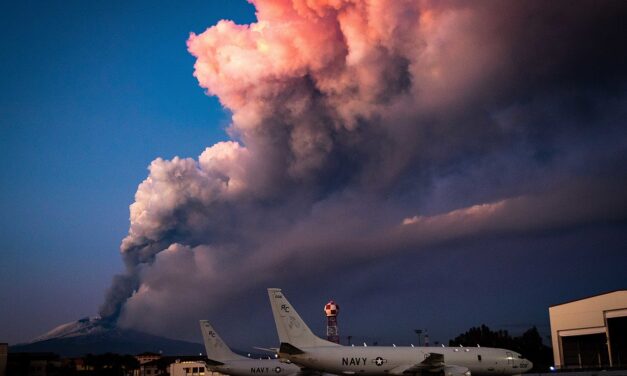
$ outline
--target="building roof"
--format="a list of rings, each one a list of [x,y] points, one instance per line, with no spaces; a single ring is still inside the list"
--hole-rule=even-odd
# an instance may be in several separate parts
[[[602,293],[584,297],[556,304],[550,306],[550,307],[554,307],[567,304],[596,297],[610,294],[618,292],[627,292],[627,289],[616,289],[618,290],[614,290]]]

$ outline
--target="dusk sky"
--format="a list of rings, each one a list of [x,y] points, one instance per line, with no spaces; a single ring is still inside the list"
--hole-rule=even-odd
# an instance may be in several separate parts
[[[168,337],[200,342],[197,319],[209,319],[227,342],[239,348],[277,345],[266,288],[279,286],[316,332],[323,333],[323,305],[331,298],[340,304],[340,336],[384,344],[415,344],[414,328],[428,329],[432,340],[444,342],[471,327],[483,324],[517,334],[534,325],[548,335],[548,308],[551,304],[627,287],[627,52],[627,2],[569,2],[461,2],[378,0],[210,0],[179,2],[24,1],[0,7],[0,146],[4,156],[1,172],[0,342],[26,342],[65,322],[96,314],[118,325]]]

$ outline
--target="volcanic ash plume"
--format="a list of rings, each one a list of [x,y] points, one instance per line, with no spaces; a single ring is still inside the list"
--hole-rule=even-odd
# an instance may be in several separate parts
[[[244,291],[261,280],[266,281],[278,265],[290,265],[293,274],[332,266],[323,257],[333,254],[339,268],[349,260],[366,259],[439,244],[452,238],[564,225],[556,216],[542,215],[548,202],[552,211],[569,208],[555,193],[568,186],[568,198],[587,197],[587,192],[602,193],[591,198],[589,210],[575,210],[568,223],[620,218],[624,206],[616,205],[615,174],[590,186],[583,165],[615,159],[624,146],[616,140],[617,122],[626,107],[623,95],[606,101],[603,82],[625,82],[615,65],[603,66],[593,88],[573,61],[602,57],[620,44],[621,38],[606,40],[607,50],[588,40],[599,38],[625,13],[623,7],[601,12],[582,3],[562,4],[484,2],[468,3],[390,0],[254,0],[258,21],[246,26],[224,20],[200,34],[191,34],[187,48],[196,59],[194,77],[233,114],[228,132],[233,140],[208,147],[198,158],[157,159],[150,164],[148,178],[140,184],[130,209],[130,229],[121,246],[127,272],[115,278],[100,315],[115,321],[122,310],[127,324],[158,327],[166,316],[179,317],[186,311],[206,310],[212,298]],[[569,115],[573,102],[589,104],[585,124]],[[607,143],[603,152],[585,147],[587,138]],[[245,281],[233,282],[229,274],[246,275]],[[184,290],[197,292],[194,299],[182,297]],[[161,303],[175,299],[179,305]],[[551,41],[538,35],[552,35]]]

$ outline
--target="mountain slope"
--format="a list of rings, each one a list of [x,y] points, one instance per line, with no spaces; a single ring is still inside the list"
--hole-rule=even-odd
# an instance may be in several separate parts
[[[87,318],[62,325],[35,339],[29,343],[10,346],[10,352],[53,352],[63,356],[80,356],[88,353],[97,354],[109,352],[123,354],[137,354],[145,351],[160,353],[167,355],[194,355],[205,352],[201,344],[166,338],[128,329],[122,329],[104,322],[98,318]]]

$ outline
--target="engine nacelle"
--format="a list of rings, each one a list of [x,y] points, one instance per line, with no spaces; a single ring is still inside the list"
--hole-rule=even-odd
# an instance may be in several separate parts
[[[446,376],[471,376],[471,372],[468,368],[459,366],[445,366],[443,370],[443,375]]]

